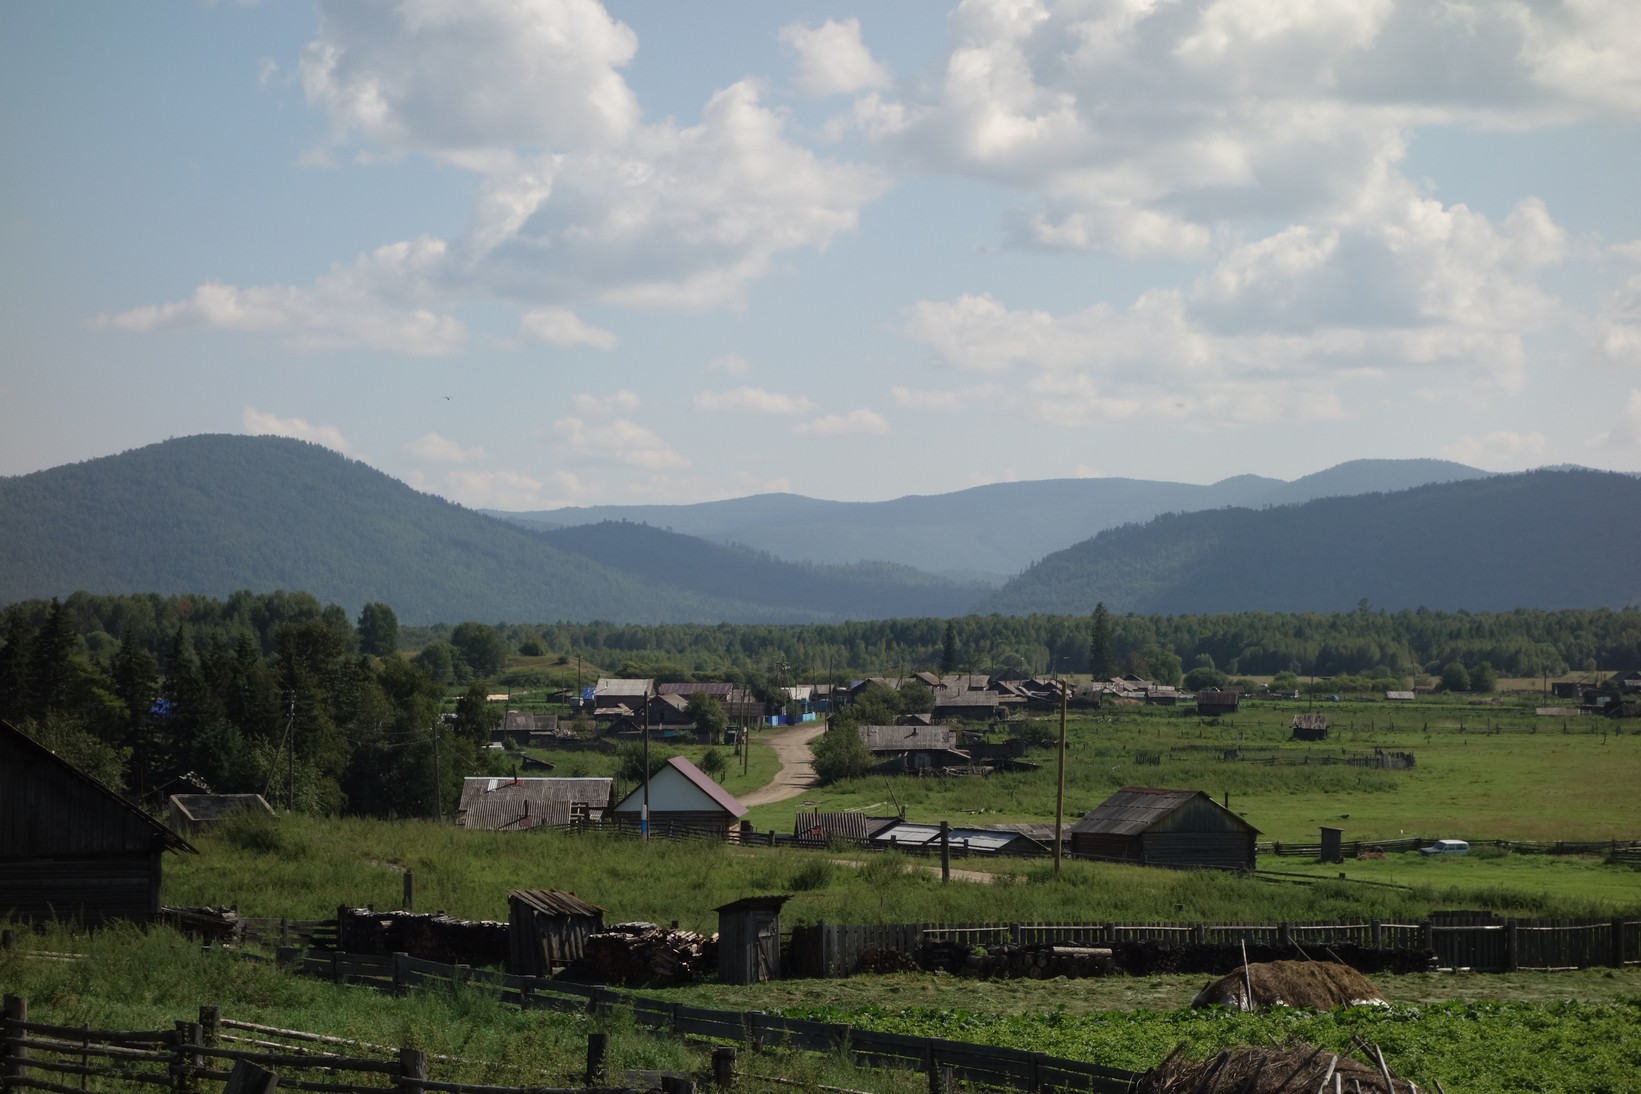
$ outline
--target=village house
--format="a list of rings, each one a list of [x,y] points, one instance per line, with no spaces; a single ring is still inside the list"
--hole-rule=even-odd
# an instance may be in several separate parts
[[[857,733],[874,758],[874,772],[916,773],[966,765],[970,762],[969,754],[959,748],[957,731],[948,727],[921,725],[857,726]]]
[[[1153,865],[1254,870],[1257,829],[1201,791],[1139,787],[1127,787],[1118,791],[1072,826],[1071,847],[1075,855]]]
[[[702,832],[726,837],[736,823],[747,811],[746,807],[684,757],[674,756],[649,780],[648,793],[650,831],[664,833],[670,830]],[[644,788],[641,784],[618,802],[610,811],[610,818],[625,826],[638,827],[641,822],[644,800]]]
[[[487,777],[464,778],[457,824],[470,829],[521,831],[545,825],[559,827],[602,820],[611,803],[614,781],[606,777]]]

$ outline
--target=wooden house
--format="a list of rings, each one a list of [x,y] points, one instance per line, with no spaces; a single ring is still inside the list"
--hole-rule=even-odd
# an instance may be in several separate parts
[[[1257,829],[1201,791],[1136,787],[1127,787],[1117,792],[1075,824],[1071,831],[1072,854],[1151,865],[1254,870]]]
[[[969,754],[958,747],[957,732],[949,727],[924,725],[895,725],[891,726],[858,726],[857,731],[866,747],[874,757],[874,770],[885,772],[921,772],[966,765],[970,762]]]
[[[161,910],[162,855],[167,851],[195,852],[186,840],[114,792],[8,724],[0,723],[0,917],[42,920],[55,919],[97,923],[109,920],[152,921]]]
[[[189,836],[196,835],[203,829],[218,823],[239,812],[246,811],[269,817],[277,817],[275,811],[261,795],[252,793],[242,794],[176,793],[168,797],[168,818],[170,826],[174,831]]]
[[[609,807],[613,791],[613,779],[606,777],[490,777],[465,777],[458,812],[458,824],[469,829],[520,831],[544,825],[561,827],[578,823],[599,821]]]
[[[664,832],[670,827],[683,830],[706,831],[726,835],[747,811],[746,807],[684,757],[674,755],[648,782],[650,832]],[[644,800],[644,789],[641,784],[618,802],[610,812],[610,817],[620,824],[637,827],[641,822]]]
[[[573,893],[538,889],[513,891],[509,895],[509,949],[508,972],[522,976],[550,976],[555,968],[563,968],[584,956],[586,938],[604,931],[604,910],[580,900]]]
[[[1198,693],[1196,699],[1198,714],[1214,715],[1235,714],[1239,709],[1241,692],[1234,689],[1208,689]]]

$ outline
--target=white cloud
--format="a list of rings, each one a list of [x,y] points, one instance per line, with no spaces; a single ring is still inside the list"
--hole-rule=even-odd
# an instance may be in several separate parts
[[[629,413],[640,405],[640,398],[634,391],[623,389],[606,396],[598,396],[581,393],[573,396],[573,404],[576,414],[582,417],[604,417]]]
[[[1617,361],[1628,364],[1641,364],[1641,275],[1634,275],[1609,297],[1599,317],[1601,347],[1607,355]]]
[[[796,69],[792,82],[802,94],[815,98],[887,87],[891,81],[888,69],[874,58],[862,41],[860,23],[855,17],[840,21],[828,20],[817,28],[793,24],[781,28],[780,39],[796,53]]]
[[[301,418],[283,419],[248,406],[242,410],[241,420],[244,431],[250,435],[275,435],[313,442],[343,454],[352,454],[352,446],[338,428],[334,426],[313,424]]]
[[[435,287],[446,254],[443,242],[423,237],[416,240],[386,245],[358,258],[349,266],[334,268],[308,288],[278,285],[241,288],[216,282],[203,283],[190,298],[164,305],[140,307],[94,320],[95,325],[139,332],[167,329],[197,328],[284,334],[292,349],[315,350],[358,347],[414,356],[446,355],[461,350],[467,333],[463,323],[431,305],[438,297]]]
[[[1617,451],[1641,457],[1641,388],[1632,388],[1627,394],[1622,408],[1610,429],[1591,440],[1590,447]]]
[[[707,371],[715,371],[737,376],[744,375],[751,370],[751,364],[747,359],[737,354],[732,353],[719,356],[709,361],[706,367]]]
[[[559,471],[549,474],[544,481],[523,473],[505,470],[453,470],[446,472],[439,492],[468,507],[513,510],[549,509],[585,502],[597,492],[570,472]]]
[[[645,427],[626,419],[613,419],[590,422],[571,416],[554,421],[554,440],[575,457],[596,462],[604,462],[651,470],[687,466],[689,461],[657,434]]]
[[[1467,435],[1459,440],[1442,448],[1437,454],[1442,458],[1489,470],[1507,471],[1522,470],[1544,464],[1549,444],[1544,435],[1536,432],[1523,433],[1504,430],[1491,432],[1481,437]]]
[[[455,464],[471,462],[484,459],[486,455],[482,447],[464,448],[456,442],[437,433],[428,433],[404,445],[404,451],[415,459],[428,463]]]
[[[635,54],[638,40],[630,28],[610,17],[598,0],[421,0],[389,6],[332,0],[321,4],[319,34],[301,51],[300,76],[308,101],[328,113],[337,143],[356,137],[386,155],[420,150],[468,166],[489,166],[507,160],[519,146],[557,150],[607,147],[621,143],[639,124],[640,106],[619,71]]]
[[[538,340],[564,348],[582,345],[606,351],[615,349],[620,340],[614,333],[589,325],[569,309],[556,307],[530,309],[522,318],[521,327],[526,334]]]
[[[721,392],[701,392],[693,397],[692,404],[697,410],[714,411],[737,411],[776,415],[791,415],[804,413],[813,409],[816,405],[808,397],[772,392],[749,386],[743,386],[732,390]]]
[[[816,436],[867,435],[887,435],[890,431],[889,423],[881,414],[868,408],[858,408],[843,415],[829,415],[794,426],[794,432]]]

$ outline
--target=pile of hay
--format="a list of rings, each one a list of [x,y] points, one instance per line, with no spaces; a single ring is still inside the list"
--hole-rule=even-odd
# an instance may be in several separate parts
[[[1365,976],[1348,966],[1326,962],[1277,961],[1249,964],[1205,986],[1192,1001],[1192,1007],[1223,1006],[1242,1011],[1252,1011],[1274,1006],[1284,1006],[1323,1010],[1350,1005],[1388,1005],[1379,991]]]
[[[1208,1060],[1186,1060],[1182,1044],[1160,1064],[1144,1074],[1132,1089],[1131,1094],[1311,1094],[1317,1090],[1380,1093],[1387,1090],[1386,1074],[1377,1067],[1301,1043],[1279,1048],[1252,1047],[1223,1051]],[[1417,1089],[1411,1082],[1391,1076],[1387,1084],[1391,1094],[1417,1094]]]

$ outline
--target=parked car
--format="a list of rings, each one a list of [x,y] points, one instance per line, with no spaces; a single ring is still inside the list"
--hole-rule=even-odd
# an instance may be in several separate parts
[[[1429,846],[1418,849],[1421,855],[1463,855],[1468,853],[1469,848],[1467,841],[1452,839],[1438,839]]]

